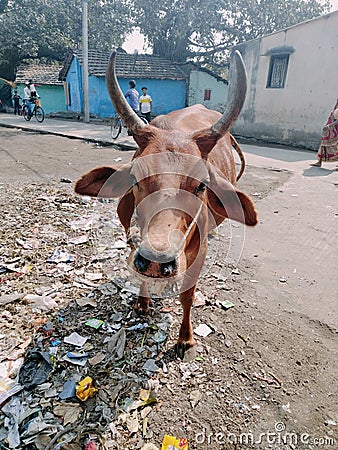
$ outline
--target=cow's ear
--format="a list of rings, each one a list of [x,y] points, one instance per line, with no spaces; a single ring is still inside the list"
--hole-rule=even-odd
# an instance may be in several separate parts
[[[200,150],[203,158],[206,159],[209,153],[213,148],[214,147],[221,136],[219,134],[215,133],[209,128],[208,129],[197,131],[199,132],[194,133],[192,137],[193,139],[196,143]]]
[[[119,197],[123,195],[132,187],[133,183],[132,177],[130,175],[131,163],[124,165],[117,165],[113,167],[102,167],[94,169],[82,176],[75,184],[75,191],[77,194],[103,198],[110,198]]]
[[[133,131],[133,137],[139,147],[139,152],[138,150],[134,157],[138,155],[138,153],[142,153],[143,150],[149,145],[150,141],[154,140],[156,138],[157,132],[156,128],[150,125]]]
[[[257,213],[253,202],[247,195],[236,188],[228,181],[214,168],[209,169],[210,177],[210,183],[207,190],[208,198],[208,205],[212,212],[222,217],[232,219],[250,226],[255,226],[258,221]]]

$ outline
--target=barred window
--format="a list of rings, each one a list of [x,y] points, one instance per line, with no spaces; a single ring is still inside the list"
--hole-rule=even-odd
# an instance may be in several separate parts
[[[280,54],[281,55],[271,55],[270,64],[267,83],[267,88],[284,88],[285,84],[288,66],[289,58],[289,54],[284,55]]]

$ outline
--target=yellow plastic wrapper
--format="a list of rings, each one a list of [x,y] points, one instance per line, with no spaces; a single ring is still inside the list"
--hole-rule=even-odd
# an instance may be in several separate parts
[[[188,450],[188,441],[184,438],[178,439],[172,436],[165,435],[162,444],[161,450]]]
[[[76,395],[81,401],[85,401],[89,398],[93,396],[95,392],[99,391],[98,390],[92,386],[92,379],[89,377],[85,377],[84,379],[80,381],[77,385],[76,391]]]

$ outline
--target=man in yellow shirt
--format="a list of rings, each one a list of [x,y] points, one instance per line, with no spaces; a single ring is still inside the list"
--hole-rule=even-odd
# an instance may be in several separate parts
[[[149,123],[151,119],[152,104],[152,100],[151,96],[147,94],[147,87],[143,87],[141,89],[142,91],[142,95],[141,95],[139,100],[140,104],[140,110],[143,117],[145,117],[148,122]]]

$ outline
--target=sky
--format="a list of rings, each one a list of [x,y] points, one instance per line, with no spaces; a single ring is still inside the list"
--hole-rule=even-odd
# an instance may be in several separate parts
[[[144,53],[144,48],[143,50],[144,42],[144,36],[136,29],[128,38],[126,42],[122,45],[122,48],[128,52],[126,53],[130,53],[132,54],[136,50],[140,53]]]
[[[144,36],[137,30],[135,30],[128,38],[126,42],[122,45],[123,49],[132,54],[133,53],[137,50],[139,54],[140,53],[145,53],[145,51],[143,47],[144,45]],[[338,10],[338,0],[332,0],[330,1],[331,5],[331,12],[337,10]],[[325,0],[323,0],[324,4]]]

